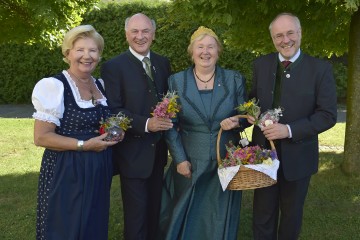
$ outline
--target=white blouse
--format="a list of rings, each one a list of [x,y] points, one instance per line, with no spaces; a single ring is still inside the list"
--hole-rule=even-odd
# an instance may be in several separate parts
[[[54,123],[55,125],[60,126],[60,120],[63,116],[64,110],[65,110],[64,103],[64,87],[62,82],[56,78],[52,77],[41,79],[35,86],[32,93],[32,102],[36,111],[32,116],[38,120]],[[65,76],[71,88],[74,97],[77,104],[80,108],[89,108],[94,107],[92,100],[83,100],[80,95],[79,90],[74,81],[66,70],[61,71]],[[102,105],[107,106],[106,97],[102,93],[102,98],[97,100],[97,103]],[[102,79],[98,79],[102,85],[104,88],[104,83]],[[95,83],[95,80],[92,76],[92,78]]]

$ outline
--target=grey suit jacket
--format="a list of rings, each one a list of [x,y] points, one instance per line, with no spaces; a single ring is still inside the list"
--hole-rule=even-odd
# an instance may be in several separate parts
[[[292,138],[289,138],[275,141],[280,148],[278,153],[286,180],[297,180],[317,172],[319,155],[318,148],[318,134],[330,128],[336,124],[337,112],[336,84],[334,79],[331,65],[327,62],[304,54],[301,54],[298,60],[291,64],[288,69],[281,73],[283,77],[281,88],[280,106],[284,109],[283,115],[280,119],[280,123],[287,124],[290,126],[292,133]],[[253,80],[253,86],[248,98],[257,97],[262,112],[272,108],[274,87],[276,78],[276,73],[279,62],[278,57],[278,53],[273,53],[256,59],[254,63]],[[258,127],[254,127],[253,136],[253,141],[258,144],[262,145],[266,145],[266,140],[263,134]]]

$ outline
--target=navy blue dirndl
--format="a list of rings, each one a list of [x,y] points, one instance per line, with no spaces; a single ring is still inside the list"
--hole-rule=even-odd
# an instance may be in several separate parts
[[[100,152],[88,151],[57,151],[45,149],[42,160],[39,179],[38,192],[37,221],[37,239],[88,239],[108,239],[108,225],[110,198],[110,191],[113,169],[112,170],[111,148],[108,149]],[[87,140],[98,135],[99,123],[102,118],[106,118],[110,113],[109,108],[100,104],[91,108],[81,108],[77,105],[70,86],[63,74],[54,76],[64,84],[64,103],[65,109],[63,117],[60,121],[61,125],[55,129],[57,134],[71,137],[83,140]],[[104,90],[97,79],[96,83],[98,87],[104,94]]]

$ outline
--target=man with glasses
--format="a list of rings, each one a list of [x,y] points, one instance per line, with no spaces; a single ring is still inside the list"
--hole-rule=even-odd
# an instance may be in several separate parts
[[[300,50],[302,33],[299,19],[291,13],[280,13],[271,23],[269,28],[273,43],[278,52],[269,54],[256,59],[254,63],[253,87],[249,95],[250,99],[254,97],[258,100],[262,111],[281,106],[284,111],[279,123],[267,126],[260,131],[260,127],[254,127],[252,141],[267,148],[269,144],[268,140],[274,140],[278,156],[281,163],[278,172],[278,182],[272,186],[255,190],[254,195],[253,218],[253,229],[254,239],[284,239],[288,240],[297,239],[300,233],[304,204],[312,174],[318,171],[319,152],[318,147],[318,134],[330,128],[335,125],[337,116],[336,100],[336,87],[331,65],[324,61],[307,55]],[[252,119],[248,121],[253,123]]]

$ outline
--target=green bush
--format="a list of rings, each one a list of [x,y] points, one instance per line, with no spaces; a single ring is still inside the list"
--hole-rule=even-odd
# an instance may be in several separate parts
[[[62,56],[59,49],[54,50],[50,50],[41,45],[11,44],[7,44],[5,45],[0,45],[0,57],[1,55],[0,64],[1,65],[0,72],[1,79],[0,90],[0,103],[30,103],[31,94],[34,86],[37,81],[44,77],[53,75],[63,69],[65,64],[62,60]]]
[[[340,63],[333,63],[333,67],[334,75],[336,79],[337,89],[337,94],[338,102],[343,103],[347,102],[346,101],[346,97],[347,85],[348,76],[347,65],[346,67],[343,63],[339,62]]]
[[[187,53],[187,48],[191,34],[196,30],[198,26],[203,25],[211,28],[218,34],[220,39],[227,40],[222,37],[223,27],[215,25],[208,25],[206,23],[186,17],[186,12],[171,12],[171,3],[154,1],[150,3],[145,3],[140,1],[136,1],[132,3],[110,3],[102,6],[101,9],[96,9],[86,13],[83,17],[82,24],[92,24],[105,39],[105,48],[100,65],[105,61],[128,49],[128,45],[125,38],[124,25],[125,19],[135,13],[141,12],[156,20],[157,26],[156,37],[152,46],[152,50],[169,58],[171,62],[173,72],[178,72],[192,65],[190,58]],[[51,51],[44,46],[38,44],[32,45],[25,45],[7,44],[5,45],[0,45],[0,62],[1,66],[0,71],[0,104],[9,103],[31,103],[31,93],[34,86],[37,81],[44,77],[53,75],[68,67],[63,61],[60,47]],[[247,80],[247,89],[251,86],[252,70],[252,62],[256,55],[250,52],[241,52],[232,48],[231,46],[224,44],[224,51],[220,57],[219,64],[223,67],[240,71],[244,75]],[[334,71],[337,82],[338,97],[341,99],[345,98],[347,77],[346,73],[347,67],[342,64],[334,64]],[[94,71],[94,76],[99,76],[99,67]]]

